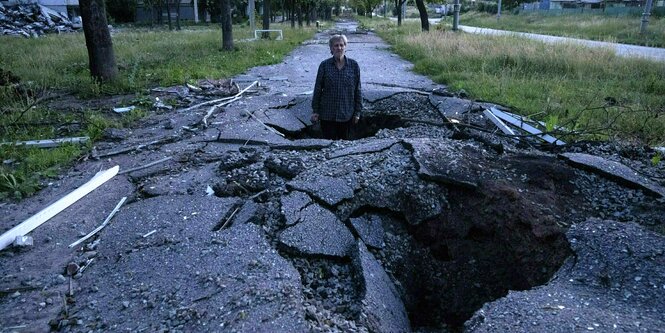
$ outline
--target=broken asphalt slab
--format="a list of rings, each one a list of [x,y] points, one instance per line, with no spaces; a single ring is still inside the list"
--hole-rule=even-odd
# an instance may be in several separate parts
[[[639,174],[634,170],[618,162],[609,160],[601,157],[582,153],[563,153],[559,155],[566,160],[572,165],[591,170],[631,188],[638,188],[643,190],[647,193],[665,198],[665,189],[652,181],[648,178]]]
[[[96,318],[79,324],[86,329],[154,331],[177,327],[182,330],[207,331],[231,330],[241,332],[270,331],[304,331],[304,314],[301,309],[300,278],[296,270],[271,247],[261,230],[253,224],[235,223],[231,228],[216,232],[210,232],[236,200],[211,197],[195,197],[163,196],[132,203],[123,209],[104,233],[102,241],[96,250],[98,254],[94,270],[85,273],[77,281],[75,310],[82,318]],[[107,316],[108,312],[121,314],[121,316]],[[149,230],[157,230],[148,236]]]
[[[311,204],[303,209],[300,214],[300,221],[295,225],[284,230],[279,237],[280,243],[287,249],[293,251],[298,254],[312,256],[312,255],[336,257],[348,257],[355,243],[355,239],[347,227],[332,213],[326,209],[316,204]]]

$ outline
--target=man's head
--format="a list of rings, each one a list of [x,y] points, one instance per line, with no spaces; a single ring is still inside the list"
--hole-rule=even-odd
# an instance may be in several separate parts
[[[329,40],[329,45],[331,53],[334,57],[338,59],[342,59],[344,56],[347,43],[347,37],[344,35],[333,35]]]

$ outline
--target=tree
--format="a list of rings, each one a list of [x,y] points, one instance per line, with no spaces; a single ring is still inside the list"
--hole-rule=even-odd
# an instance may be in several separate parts
[[[263,7],[262,28],[266,30],[270,29],[270,10],[271,6],[270,4],[270,0],[264,0],[263,3]],[[266,39],[269,38],[269,33],[267,32],[262,33],[262,38]]]
[[[234,49],[232,33],[232,25],[231,4],[231,0],[221,0],[221,6],[222,36],[222,50],[232,50]]]
[[[398,26],[401,26],[402,20],[402,5],[408,0],[395,0],[395,8],[398,20]]]
[[[118,73],[110,32],[109,32],[104,0],[80,0],[79,4],[83,23],[83,27],[88,53],[90,74],[93,78],[100,82],[105,82],[110,81],[116,78]]]
[[[429,24],[427,11],[425,6],[423,0],[416,0],[416,4],[419,12],[421,23],[421,30],[424,31],[429,31]]]
[[[176,0],[176,30],[181,30],[180,21],[180,8],[181,0]]]

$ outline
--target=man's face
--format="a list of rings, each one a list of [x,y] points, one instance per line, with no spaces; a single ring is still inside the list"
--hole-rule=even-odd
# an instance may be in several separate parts
[[[346,45],[343,40],[339,39],[341,40],[335,40],[331,46],[330,48],[332,53],[335,58],[340,59],[344,56],[345,52]]]

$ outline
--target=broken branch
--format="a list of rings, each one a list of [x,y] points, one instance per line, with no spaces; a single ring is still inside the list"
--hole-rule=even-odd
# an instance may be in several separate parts
[[[236,97],[228,101],[218,104],[215,105],[210,108],[203,120],[204,127],[208,127],[207,120],[213,113],[216,109],[220,107],[231,103],[241,98],[238,97]]]
[[[142,166],[137,167],[128,169],[118,173],[120,174],[124,174],[144,169],[172,159],[172,157],[170,156],[165,158],[164,158],[147,164]]]
[[[178,112],[186,112],[200,107],[203,106],[214,104],[220,102],[230,100],[236,98],[240,96],[249,89],[260,81],[254,81],[254,82],[244,89],[237,94],[236,95],[223,98],[209,101],[197,104],[189,107]]]
[[[127,197],[123,197],[116,206],[113,210],[107,217],[102,224],[92,231],[85,236],[71,244],[67,247],[71,248],[85,241],[94,235],[105,227],[111,219],[117,212],[124,203],[126,201]]]

